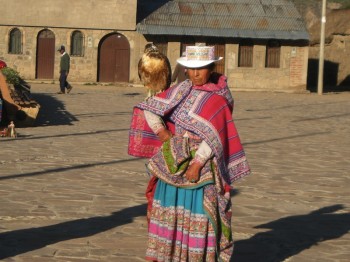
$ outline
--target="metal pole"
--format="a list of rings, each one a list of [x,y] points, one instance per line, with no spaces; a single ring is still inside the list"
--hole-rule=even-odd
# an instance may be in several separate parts
[[[323,91],[323,85],[324,65],[324,55],[325,37],[325,33],[326,13],[326,0],[322,0],[322,10],[321,25],[320,44],[319,62],[318,79],[318,94],[321,95],[322,95]]]

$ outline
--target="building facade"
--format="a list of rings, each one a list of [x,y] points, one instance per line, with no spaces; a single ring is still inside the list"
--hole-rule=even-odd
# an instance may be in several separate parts
[[[158,44],[168,56],[173,66],[176,59],[185,49],[185,45],[194,44],[216,45],[217,55],[224,58],[215,70],[228,76],[228,83],[231,88],[243,90],[286,91],[306,91],[308,63],[308,48],[309,35],[306,29],[304,21],[291,1],[284,0],[264,1],[242,0],[218,0],[214,1],[200,0],[187,1],[183,0],[172,0],[167,2],[138,23],[137,30],[140,34],[144,35],[148,41],[152,41]]]
[[[230,88],[245,90],[258,90],[301,91],[306,90],[308,58],[308,36],[300,16],[292,4],[285,0],[265,1],[235,0],[218,0],[214,1],[200,0],[193,1],[173,0],[133,1],[119,0],[87,1],[83,0],[67,1],[28,0],[8,1],[0,0],[2,8],[0,19],[0,58],[6,61],[9,66],[19,71],[22,77],[29,80],[56,80],[59,76],[59,54],[56,50],[61,45],[66,45],[66,50],[71,56],[71,65],[70,80],[74,82],[90,83],[97,82],[115,82],[138,83],[137,65],[146,42],[154,42],[162,52],[168,56],[173,68],[175,68],[176,60],[185,49],[186,45],[201,44],[216,45],[217,55],[225,57],[217,66],[216,70],[227,75]]]
[[[110,0],[96,1],[77,0],[73,1],[63,0],[59,1],[35,0],[28,0],[8,1],[0,0],[0,4],[2,7],[0,19],[0,59],[5,60],[8,65],[18,71],[23,78],[30,80],[54,80],[59,78],[59,68],[60,54],[56,51],[60,45],[64,45],[71,58],[70,80],[78,82],[134,82],[138,80],[137,72],[132,69],[137,68],[137,63],[145,43],[135,29],[136,25],[136,14],[137,0],[124,0],[114,1]]]

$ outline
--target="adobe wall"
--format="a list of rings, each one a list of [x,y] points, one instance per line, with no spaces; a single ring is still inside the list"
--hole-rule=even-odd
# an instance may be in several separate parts
[[[99,1],[77,0],[18,0],[14,1],[4,0],[0,0],[1,12],[0,25],[21,26],[40,26],[66,28],[105,29],[135,30],[136,24],[136,20],[137,0],[107,0]]]
[[[238,44],[228,44],[226,47],[226,73],[228,77],[229,87],[240,90],[250,90],[295,92],[300,91],[306,91],[308,59],[308,47],[286,46],[281,46],[280,68],[265,68],[265,62],[266,46],[262,45],[254,45],[253,63],[253,67],[249,68],[242,67],[238,67]]]
[[[280,68],[266,68],[265,63],[266,45],[254,45],[253,63],[253,67],[250,68],[238,67],[238,56],[239,44],[226,44],[225,49],[225,73],[228,78],[228,83],[229,87],[238,90],[258,90],[265,91],[302,92],[306,91],[308,63],[308,47],[286,46],[281,46],[281,59]],[[168,57],[173,70],[176,65],[176,60],[180,51],[180,42],[169,42],[168,47]]]

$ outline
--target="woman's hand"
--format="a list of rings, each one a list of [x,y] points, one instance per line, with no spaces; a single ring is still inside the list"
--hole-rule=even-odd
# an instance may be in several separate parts
[[[186,177],[189,182],[194,183],[198,182],[198,181],[200,177],[200,171],[202,167],[203,166],[199,163],[194,161],[188,168],[185,174]]]
[[[157,134],[158,137],[162,143],[168,140],[172,137],[172,133],[168,130],[167,129],[164,129],[160,130]]]

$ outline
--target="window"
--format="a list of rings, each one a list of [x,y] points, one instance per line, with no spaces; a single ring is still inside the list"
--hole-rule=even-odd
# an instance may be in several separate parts
[[[276,41],[269,41],[266,47],[266,52],[265,67],[270,68],[279,68],[280,66],[280,55],[281,47],[280,42]]]
[[[22,52],[22,35],[21,31],[17,28],[15,28],[10,31],[9,48],[9,53],[12,54],[21,54]]]
[[[83,32],[78,31],[74,31],[72,34],[71,39],[71,55],[74,56],[84,56],[84,37],[82,33]]]
[[[206,45],[209,46],[215,46],[215,56],[218,57],[223,57],[223,59],[215,63],[215,66],[214,71],[218,73],[223,74],[225,73],[225,45],[224,41],[222,41],[216,40],[215,42],[211,41],[207,41]]]
[[[253,65],[253,44],[248,42],[244,42],[239,45],[239,49],[238,66],[241,67],[252,67]]]
[[[195,40],[193,38],[189,37],[185,37],[181,39],[180,53],[179,56],[182,56],[183,53],[186,52],[186,47],[189,46],[194,46],[195,44]]]

